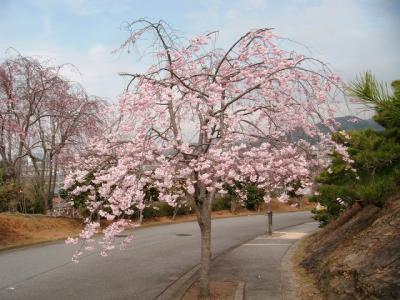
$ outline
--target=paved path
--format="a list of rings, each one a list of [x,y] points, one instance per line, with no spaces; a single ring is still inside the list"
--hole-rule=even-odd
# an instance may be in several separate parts
[[[91,253],[83,258],[78,265],[71,262],[73,247],[65,245],[63,242],[47,245],[0,252],[0,299],[77,299],[153,299],[183,274],[199,263],[200,235],[197,223],[192,222],[178,224],[150,227],[137,230],[134,241],[126,251],[114,251],[108,258],[101,257],[96,253]],[[212,251],[215,256],[227,249],[245,242],[262,234],[265,230],[266,216],[249,216],[234,218],[218,219],[213,221]],[[310,213],[306,212],[275,214],[274,219],[275,228],[278,229],[303,223],[311,220]],[[177,236],[185,233],[189,236]]]
[[[244,282],[245,286],[244,293],[245,299],[258,300],[277,300],[286,299],[285,283],[281,271],[281,260],[289,248],[297,241],[309,233],[315,231],[318,227],[318,222],[309,222],[275,232],[272,237],[263,235],[245,243],[226,254],[216,258],[211,269],[211,280],[220,281],[235,281]]]

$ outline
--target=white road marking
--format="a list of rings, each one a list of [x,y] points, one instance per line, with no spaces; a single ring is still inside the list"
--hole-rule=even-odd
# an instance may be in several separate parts
[[[307,233],[303,232],[276,232],[274,233],[278,235],[276,236],[262,236],[255,238],[258,239],[299,239],[307,235]]]

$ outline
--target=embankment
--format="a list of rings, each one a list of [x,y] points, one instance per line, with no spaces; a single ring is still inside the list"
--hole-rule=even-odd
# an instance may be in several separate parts
[[[345,212],[335,221],[322,230],[311,236],[306,240],[301,248],[301,259],[296,260],[305,271],[312,276],[316,285],[320,291],[322,299],[400,299],[400,198],[396,197],[387,202],[383,209],[373,205],[362,207],[357,203]]]

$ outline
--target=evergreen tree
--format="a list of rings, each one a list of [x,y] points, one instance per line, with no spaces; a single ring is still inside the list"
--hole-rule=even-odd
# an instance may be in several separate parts
[[[334,219],[344,210],[358,201],[362,205],[372,204],[382,206],[389,197],[399,191],[400,179],[400,80],[392,83],[393,93],[389,92],[386,84],[377,81],[373,75],[367,72],[367,73],[349,84],[349,94],[354,101],[375,110],[374,120],[386,129],[381,133],[370,129],[362,131],[356,131],[345,133],[338,133],[334,137],[337,141],[348,146],[350,156],[354,163],[355,172],[349,169],[338,153],[332,153],[332,166],[321,173],[316,180],[319,185],[316,194],[311,197],[312,201],[318,202],[326,208],[315,212],[315,219],[319,220],[322,227]]]

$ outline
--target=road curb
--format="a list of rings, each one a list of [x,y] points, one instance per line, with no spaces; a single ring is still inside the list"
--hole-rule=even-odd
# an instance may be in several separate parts
[[[160,295],[155,298],[157,300],[162,300],[181,299],[189,288],[197,279],[197,272],[198,272],[200,268],[200,264],[198,264],[198,265],[194,267],[165,289]]]
[[[295,277],[293,273],[293,269],[292,260],[293,256],[304,239],[308,237],[319,229],[315,230],[315,231],[308,233],[297,241],[291,246],[289,248],[286,252],[281,261],[281,294],[283,300],[290,300],[297,299],[296,292],[296,286],[295,281],[296,283]]]
[[[235,296],[234,300],[243,300],[244,298],[245,282],[240,281],[236,289]]]
[[[181,299],[184,295],[188,289],[198,278],[198,272],[200,268],[200,263],[193,268],[187,272],[174,282],[170,285],[160,294],[154,299],[157,300],[172,300]],[[219,257],[228,253],[246,243],[254,239],[253,237],[237,245],[235,245],[223,251],[214,257],[213,256],[212,261]],[[240,281],[235,294],[235,300],[241,300],[244,299],[244,293],[245,283]],[[277,228],[274,230],[280,230],[300,225],[307,223],[308,222],[302,222],[294,225]],[[236,295],[241,296],[242,294],[242,298],[238,298],[236,299]]]

